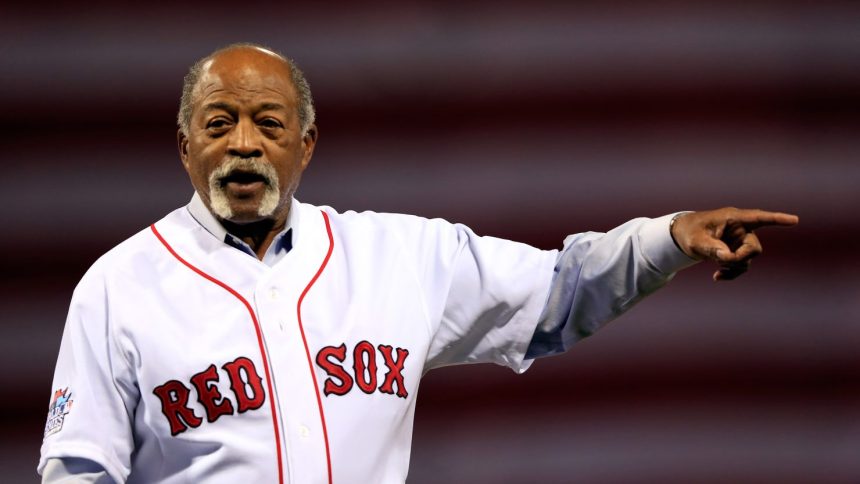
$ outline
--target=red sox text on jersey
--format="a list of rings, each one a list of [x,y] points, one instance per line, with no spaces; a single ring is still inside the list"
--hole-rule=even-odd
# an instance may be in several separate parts
[[[377,347],[387,371],[378,387],[376,349],[369,341],[362,341],[355,345],[352,355],[351,375],[343,366],[347,353],[345,344],[324,347],[317,353],[316,362],[329,376],[324,382],[323,390],[326,396],[330,395],[343,396],[353,389],[354,384],[365,393],[370,394],[376,391],[404,398],[408,396],[403,374],[404,363],[409,353],[406,349],[383,345]],[[220,379],[219,369],[214,363],[190,378],[190,383],[196,391],[198,401],[204,407],[206,420],[210,423],[217,421],[221,416],[239,414],[262,407],[266,398],[263,380],[252,361],[244,356],[220,366],[230,382],[233,400],[222,394],[216,385]],[[196,428],[204,422],[189,404],[192,389],[181,381],[173,379],[153,389],[153,393],[160,399],[162,412],[169,422],[171,434],[175,436],[191,428]]]

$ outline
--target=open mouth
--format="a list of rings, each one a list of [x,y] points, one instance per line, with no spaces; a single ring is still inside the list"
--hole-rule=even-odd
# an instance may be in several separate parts
[[[230,184],[245,186],[258,184],[259,183],[267,185],[269,184],[268,178],[261,174],[257,173],[238,170],[234,170],[227,175],[219,179],[219,183],[222,188]]]

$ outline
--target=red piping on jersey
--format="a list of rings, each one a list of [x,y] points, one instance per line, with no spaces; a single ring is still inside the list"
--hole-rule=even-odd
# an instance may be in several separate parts
[[[321,212],[324,219],[329,240],[329,247],[326,256],[317,272],[306,287],[300,296],[297,305],[297,315],[298,323],[304,346],[310,371],[314,385],[322,427],[325,446],[328,476],[328,483],[332,484],[332,476],[330,450],[325,417],[318,385],[306,337],[303,328],[301,313],[301,306],[305,296],[324,270],[333,252],[334,242],[329,220],[328,216],[325,212]]]
[[[217,279],[209,275],[188,262],[175,252],[174,250],[161,235],[154,225],[149,226],[157,238],[165,247],[177,260],[202,277],[224,289],[239,300],[247,309],[253,322],[262,359],[268,389],[276,447],[278,470],[279,484],[283,484],[283,468],[275,402],[268,363],[268,358],[265,351],[260,326],[255,313],[247,300],[231,287]],[[329,238],[332,234],[329,230]],[[330,247],[329,254],[332,252]],[[326,448],[328,453],[327,441]]]

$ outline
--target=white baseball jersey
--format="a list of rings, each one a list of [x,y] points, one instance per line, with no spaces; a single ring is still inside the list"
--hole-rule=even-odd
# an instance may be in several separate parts
[[[560,351],[668,280],[689,259],[680,258],[668,235],[667,218],[629,222],[614,234],[581,234],[566,241],[567,259],[519,243],[476,235],[464,226],[406,215],[344,212],[292,202],[293,248],[270,267],[211,234],[182,207],[113,249],[93,265],[75,290],[60,350],[39,468],[41,473],[48,459],[79,458],[96,463],[116,482],[178,483],[237,482],[319,483],[344,482],[400,483],[406,479],[418,383],[423,373],[435,367],[459,363],[494,362],[524,372],[528,347],[535,340],[529,357]],[[571,283],[550,286],[555,270],[568,271]]]

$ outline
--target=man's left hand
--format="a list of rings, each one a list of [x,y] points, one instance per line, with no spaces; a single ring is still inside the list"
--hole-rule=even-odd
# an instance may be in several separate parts
[[[671,231],[673,237],[681,249],[689,256],[698,259],[716,261],[720,267],[713,275],[714,281],[734,279],[748,270],[752,259],[762,253],[762,245],[753,230],[766,226],[792,226],[797,224],[799,219],[796,215],[752,209],[741,209],[728,207],[715,210],[685,213],[676,219]]]

